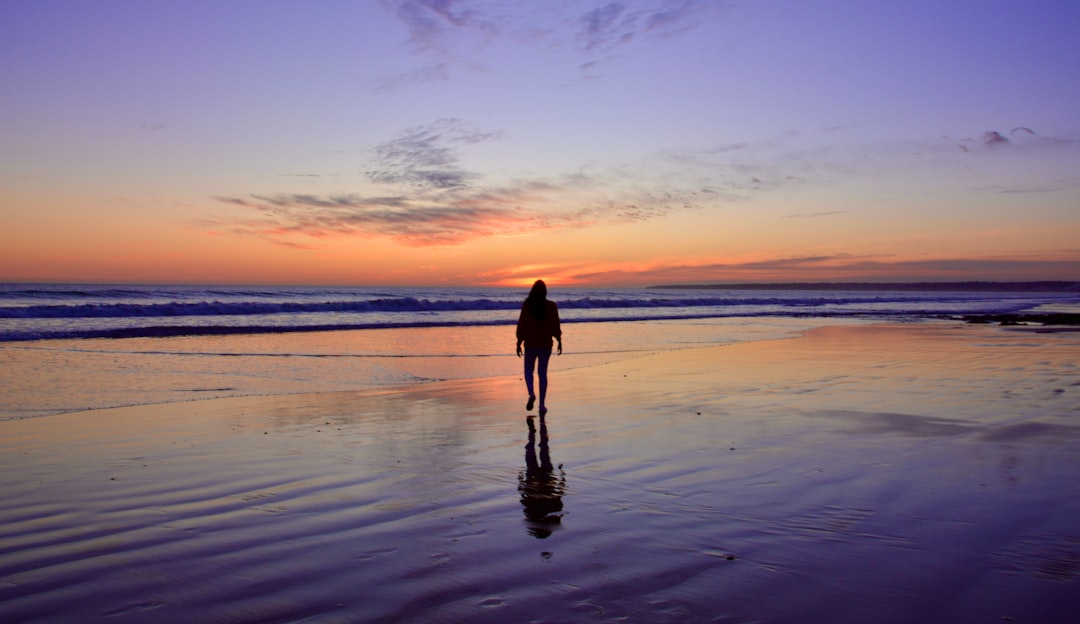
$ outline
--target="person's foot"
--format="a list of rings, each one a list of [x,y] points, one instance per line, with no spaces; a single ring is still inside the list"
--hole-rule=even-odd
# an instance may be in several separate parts
[[[539,414],[542,415],[546,414],[548,410],[547,409],[546,407],[542,406],[539,409]]]
[[[526,406],[527,411],[531,411],[533,409],[535,400],[535,396],[534,395],[530,395]]]

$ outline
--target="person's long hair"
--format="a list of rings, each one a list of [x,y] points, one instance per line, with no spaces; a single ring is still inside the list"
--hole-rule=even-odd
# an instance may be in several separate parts
[[[532,315],[536,318],[540,319],[544,318],[546,306],[547,289],[545,283],[541,280],[537,280],[533,285],[525,301],[527,307]]]

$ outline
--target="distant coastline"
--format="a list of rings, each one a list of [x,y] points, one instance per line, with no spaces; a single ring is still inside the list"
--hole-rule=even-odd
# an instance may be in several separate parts
[[[930,292],[1080,292],[1080,281],[962,281],[956,282],[806,282],[746,283],[670,284],[646,286],[650,289],[697,290],[790,290],[845,291],[907,291]]]

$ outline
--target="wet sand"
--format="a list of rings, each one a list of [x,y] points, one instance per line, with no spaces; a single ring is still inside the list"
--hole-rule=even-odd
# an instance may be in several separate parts
[[[1080,607],[1080,334],[958,324],[822,328],[799,338],[668,352],[563,372],[554,357],[547,418],[526,417],[523,384],[515,377],[451,381],[376,390],[225,399],[92,411],[0,423],[0,621],[217,622],[913,622],[1066,622]]]

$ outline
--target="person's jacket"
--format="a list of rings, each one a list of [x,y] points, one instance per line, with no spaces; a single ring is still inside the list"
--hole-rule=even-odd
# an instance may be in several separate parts
[[[528,302],[523,303],[517,326],[517,338],[523,341],[525,347],[551,349],[553,344],[553,337],[561,338],[561,331],[559,315],[557,305],[549,300],[545,300],[545,310],[543,318],[537,318],[529,308]]]

